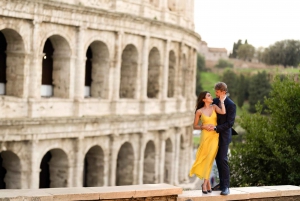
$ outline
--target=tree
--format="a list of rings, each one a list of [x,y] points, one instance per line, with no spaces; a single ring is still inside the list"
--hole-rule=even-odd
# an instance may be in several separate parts
[[[204,71],[206,67],[205,64],[205,57],[198,53],[197,56],[197,70],[200,71]]]
[[[300,116],[300,86],[299,82],[295,82],[292,77],[281,78],[277,76],[272,85],[272,89],[269,97],[265,99],[265,103],[269,109],[268,116],[262,114],[262,105],[257,105],[258,112],[254,114],[243,113],[239,121],[240,125],[245,129],[246,133],[244,136],[243,142],[235,145],[234,149],[231,150],[231,154],[229,159],[232,173],[231,178],[231,185],[235,186],[292,185],[300,185],[300,174],[299,170],[300,164],[300,126],[299,122]]]
[[[228,91],[230,94],[230,98],[232,99],[236,98],[237,89],[237,85],[238,77],[233,71],[228,69],[229,70],[224,71],[222,78],[222,81],[226,83],[227,85]]]
[[[239,39],[237,43],[234,43],[232,53],[228,56],[231,58],[237,58],[237,51],[240,45],[242,45],[242,41]]]
[[[240,74],[238,78],[237,91],[236,95],[237,97],[237,105],[241,108],[243,106],[244,102],[246,99],[248,94],[248,90],[249,82],[248,78],[246,77],[242,74]]]
[[[266,95],[267,97],[271,89],[271,86],[268,77],[267,73],[264,71],[262,72],[258,72],[258,74],[252,76],[249,81],[249,111],[253,113],[254,112],[256,112],[256,110],[255,106],[258,102],[259,100],[262,104]]]
[[[217,65],[216,63],[215,67],[220,68],[233,68],[234,64],[229,61],[224,59],[219,59]]]
[[[239,59],[243,59],[245,62],[246,60],[250,61],[252,60],[254,56],[255,50],[254,46],[253,46],[249,44],[245,43],[245,44],[240,45],[237,51],[237,56]]]
[[[286,67],[289,66],[293,66],[297,67],[300,63],[300,41],[298,40],[282,40],[284,41],[279,41],[274,44],[269,46],[264,52],[263,57],[263,61],[268,64],[273,65],[282,65]]]
[[[196,92],[197,96],[202,90],[203,92],[203,89],[200,81],[201,81],[200,75],[201,71],[203,71],[205,68],[205,59],[202,55],[198,54],[197,55],[197,65],[196,80]]]

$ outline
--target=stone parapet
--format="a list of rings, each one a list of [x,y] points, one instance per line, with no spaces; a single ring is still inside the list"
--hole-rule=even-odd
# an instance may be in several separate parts
[[[227,196],[221,196],[219,191],[214,191],[209,194],[202,194],[201,190],[185,191],[178,197],[177,201],[219,201],[232,200],[263,201],[293,201],[300,200],[300,187],[296,186],[288,185],[281,186],[270,186],[252,187],[248,187],[230,188],[230,194]]]
[[[166,184],[145,184],[143,185],[120,186],[116,187],[107,187],[73,188],[61,188],[39,189],[33,190],[35,189],[9,190],[0,190],[0,200],[11,201],[37,200],[42,201],[52,201],[91,200],[141,200],[170,201],[176,201],[177,196],[182,193],[182,188],[181,188]]]

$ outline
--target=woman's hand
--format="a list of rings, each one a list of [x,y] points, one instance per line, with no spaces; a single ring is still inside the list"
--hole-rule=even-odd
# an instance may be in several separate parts
[[[219,98],[220,101],[223,102],[224,102],[225,98],[226,98],[226,94],[221,94]]]
[[[202,129],[209,131],[213,130],[210,128],[214,128],[214,125],[212,124],[204,124],[206,125],[202,125]]]

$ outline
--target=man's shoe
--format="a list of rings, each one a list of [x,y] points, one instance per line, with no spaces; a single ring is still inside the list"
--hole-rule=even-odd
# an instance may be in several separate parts
[[[230,194],[230,192],[229,188],[225,188],[221,191],[220,195],[226,195]]]
[[[217,184],[216,186],[211,189],[214,191],[221,191],[221,189],[220,184]]]

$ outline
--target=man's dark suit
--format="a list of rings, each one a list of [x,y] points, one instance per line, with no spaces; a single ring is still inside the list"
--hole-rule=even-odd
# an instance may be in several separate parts
[[[219,114],[217,116],[217,121],[216,132],[219,133],[219,147],[216,158],[217,167],[219,172],[220,184],[221,189],[229,188],[230,186],[230,171],[228,163],[228,158],[227,156],[229,144],[231,142],[232,134],[232,127],[234,123],[236,114],[236,106],[234,102],[228,97],[227,96],[224,102],[224,103],[226,110],[226,114],[223,115]],[[213,104],[219,105],[220,100],[216,97],[213,101]]]

